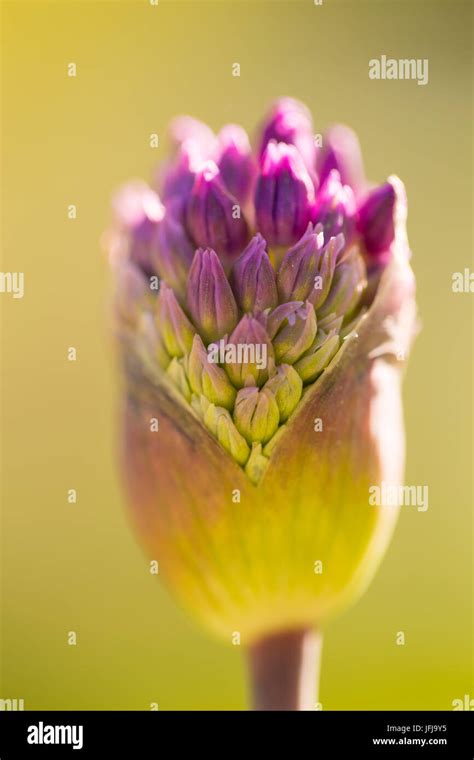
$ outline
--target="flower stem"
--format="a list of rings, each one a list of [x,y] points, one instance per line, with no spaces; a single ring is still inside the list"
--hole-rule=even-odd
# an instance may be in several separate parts
[[[297,630],[275,634],[263,639],[250,647],[248,654],[253,702],[253,710],[314,710],[317,699],[322,641],[322,635],[319,631],[307,630]]]

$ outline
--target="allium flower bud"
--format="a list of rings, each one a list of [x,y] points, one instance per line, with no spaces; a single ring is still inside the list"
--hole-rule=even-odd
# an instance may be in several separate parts
[[[256,386],[240,389],[237,394],[233,416],[236,427],[249,444],[256,442],[267,443],[278,428],[280,417],[278,405],[272,392],[268,389],[259,390]]]
[[[359,210],[358,215],[358,227],[363,237],[365,249],[373,261],[381,258],[385,261],[394,238],[395,232],[395,222],[394,218],[396,195],[395,187],[390,181],[368,193]]]
[[[249,233],[248,226],[238,201],[228,193],[221,179],[218,168],[214,162],[208,161],[200,172],[196,175],[193,187],[187,203],[186,216],[186,222],[189,233],[198,246],[211,246],[220,256],[233,255],[241,251],[249,239]]]
[[[196,394],[205,396],[212,404],[232,410],[236,395],[236,390],[230,382],[225,371],[216,364],[210,361],[209,356],[199,335],[194,336],[192,349],[188,357],[187,366],[187,370],[190,388]]]
[[[317,328],[316,316],[313,305],[308,301],[304,303],[296,301],[280,305],[268,316],[267,329],[273,343],[277,363],[293,364],[311,345],[316,334]]]
[[[191,390],[185,370],[181,359],[174,357],[171,361],[167,368],[166,373],[183,396],[185,397],[186,401],[190,402],[192,395]]]
[[[225,126],[218,135],[218,145],[216,159],[216,163],[223,181],[230,194],[243,203],[248,199],[256,173],[256,164],[247,134],[241,126],[229,124]]]
[[[337,170],[331,170],[319,189],[316,199],[313,218],[315,223],[323,224],[325,239],[343,232],[346,244],[350,241],[353,232],[356,209],[356,204],[354,194],[350,186],[342,184]]]
[[[184,298],[189,271],[195,250],[182,225],[174,212],[173,206],[168,206],[162,219],[157,225],[153,244],[150,248],[150,258],[156,272],[174,291],[180,298]]]
[[[206,160],[200,147],[195,139],[188,139],[181,144],[177,153],[174,159],[164,170],[158,180],[162,187],[162,197],[165,202],[173,201],[177,203],[180,215],[183,213],[187,199],[192,190],[197,173],[202,169]]]
[[[161,190],[161,194],[166,203],[171,200],[178,202],[178,209],[180,216],[185,208],[187,199],[192,189],[197,172],[201,170],[205,162],[212,157],[216,144],[216,137],[210,128],[205,124],[188,116],[180,116],[172,120],[169,129],[169,135],[171,143],[175,151],[173,158],[159,167],[157,175],[157,183]]]
[[[315,227],[310,223],[305,233],[295,246],[289,249],[280,266],[277,277],[278,293],[281,302],[301,300],[308,300],[317,308],[323,303],[330,289],[337,258],[344,245],[344,238],[342,234],[330,239],[324,247],[324,235],[321,225]]]
[[[270,141],[278,142],[294,145],[302,157],[310,173],[315,169],[316,147],[311,114],[304,104],[292,98],[281,98],[272,107],[263,126],[259,152],[261,158]]]
[[[217,407],[213,404],[209,404],[204,416],[204,422],[206,426],[217,439],[223,447],[233,458],[239,465],[244,465],[248,458],[250,451],[244,437],[240,434],[235,426],[229,413],[226,409]]]
[[[279,444],[281,440],[287,431],[289,427],[285,424],[281,424],[278,430],[264,447],[262,447],[262,453],[265,457],[270,458],[272,454]]]
[[[263,385],[268,378],[269,368],[274,362],[274,351],[272,343],[264,327],[257,318],[248,315],[244,315],[230,336],[227,344],[230,357],[226,363],[225,368],[228,375],[235,387],[241,388],[245,385]]]
[[[197,250],[189,273],[187,289],[187,299],[188,309],[194,323],[201,333],[206,343],[219,339],[231,331],[237,321],[238,314],[235,299],[219,258],[211,248]]]
[[[203,156],[210,156],[215,146],[216,138],[213,132],[207,124],[197,119],[185,115],[176,117],[171,122],[168,129],[170,139],[174,147],[178,149],[184,145],[192,141]]]
[[[324,316],[318,315],[318,331],[317,340],[319,337],[319,333],[322,331],[328,335],[329,333],[334,334],[342,332],[341,330],[345,315],[338,316],[336,313],[331,313]],[[364,310],[361,308],[357,315],[356,320],[362,316]],[[352,323],[346,322],[345,329]]]
[[[162,283],[156,302],[156,318],[167,352],[173,357],[181,357],[191,350],[191,348],[195,331],[178,302],[174,294],[173,290],[164,283]]]
[[[126,184],[118,190],[112,201],[115,217],[119,228],[126,236],[129,258],[147,276],[154,274],[150,253],[155,244],[155,237],[158,224],[163,218],[165,214],[165,209],[158,196],[145,182],[137,181]]]
[[[366,273],[366,268],[362,257],[355,247],[344,255],[337,265],[334,274],[330,292],[323,304],[318,310],[318,318],[322,318],[332,313],[336,315],[351,315],[359,302],[367,284]]]
[[[259,483],[268,465],[269,461],[268,457],[262,453],[262,443],[253,443],[251,452],[248,460],[245,466],[245,472],[250,481],[256,485]]]
[[[318,331],[318,334],[313,344],[307,352],[295,363],[294,367],[303,383],[314,382],[324,370],[338,350],[340,343],[340,337],[336,334],[327,334],[322,331]]]
[[[269,142],[261,159],[261,170],[257,182],[255,197],[255,208],[258,227],[270,245],[289,245],[299,239],[307,227],[314,209],[315,197],[313,182],[297,149],[291,144]]]
[[[188,182],[174,184],[172,201],[143,188],[123,205],[107,238],[116,285],[115,329],[125,381],[123,469],[134,521],[149,558],[158,558],[170,588],[194,617],[228,640],[235,630],[250,653],[259,707],[314,708],[314,694],[299,702],[301,675],[296,668],[281,679],[280,662],[300,663],[313,627],[320,628],[334,613],[359,596],[370,581],[389,542],[398,511],[369,504],[369,488],[385,481],[401,486],[403,471],[403,418],[399,391],[404,365],[415,332],[416,308],[405,226],[406,200],[401,181],[392,176],[386,185],[360,199],[366,190],[356,138],[344,127],[329,131],[319,163],[324,182],[316,201],[304,149],[310,129],[307,113],[300,105],[284,99],[273,111],[264,130],[262,168],[255,196],[256,208],[247,207],[252,230],[230,218],[230,204],[234,202],[212,162]],[[200,159],[218,158],[221,148],[203,126],[189,120],[178,129],[178,164],[194,140]],[[248,150],[230,139],[228,183],[244,176]],[[276,659],[279,665],[270,690],[261,673]],[[346,184],[354,190],[358,202],[357,222],[347,243],[354,209]],[[146,274],[156,268],[161,280],[158,296],[147,283]],[[316,579],[312,570],[316,558],[325,569]],[[160,428],[150,433],[150,420],[157,418]],[[204,246],[191,256],[196,241]],[[182,285],[189,266],[186,291]]]
[[[283,364],[276,368],[276,372],[267,382],[264,387],[272,392],[275,398],[280,414],[280,421],[285,422],[295,409],[301,397],[303,384],[300,375],[291,365]]]
[[[324,182],[332,170],[337,170],[343,185],[349,185],[353,190],[357,199],[364,192],[366,185],[365,175],[359,141],[352,129],[343,125],[334,125],[323,135],[323,146],[318,155],[317,166],[320,183]]]
[[[247,247],[232,266],[231,283],[239,308],[245,312],[253,312],[263,311],[268,308],[274,308],[278,302],[278,298],[274,270],[266,251],[266,243],[262,235],[258,234],[250,241]]]

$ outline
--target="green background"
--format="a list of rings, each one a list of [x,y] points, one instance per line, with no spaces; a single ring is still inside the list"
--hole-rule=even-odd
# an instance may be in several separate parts
[[[472,651],[472,295],[451,293],[451,274],[472,266],[472,52],[470,3],[442,2],[304,2],[159,2],[157,8],[143,2],[3,2],[3,271],[25,271],[25,298],[19,301],[1,294],[2,320],[2,625],[0,698],[24,698],[26,709],[148,709],[153,701],[162,709],[243,709],[247,700],[242,649],[208,639],[175,605],[149,568],[129,529],[116,464],[119,386],[108,322],[110,284],[106,259],[98,241],[110,218],[109,201],[115,186],[132,177],[148,177],[166,153],[165,125],[175,114],[190,113],[216,127],[234,120],[253,130],[270,102],[282,94],[303,99],[312,110],[318,133],[335,120],[350,124],[360,135],[368,175],[376,182],[395,172],[406,182],[409,201],[409,233],[423,325],[410,365],[404,390],[408,440],[407,484],[429,485],[430,508],[424,513],[405,507],[387,557],[364,599],[329,626],[325,637],[320,698],[325,709],[451,709],[452,700],[474,693],[471,677]],[[429,58],[429,82],[368,80],[368,60],[383,55],[396,58]],[[161,137],[159,149],[149,148],[149,134],[155,132]],[[78,219],[67,220],[67,205],[77,203]],[[67,503],[68,488],[78,489],[78,503]],[[67,347],[77,348],[78,362],[67,362]],[[67,632],[77,631],[77,647],[67,646]],[[77,78],[65,75],[69,62],[77,63]],[[241,78],[232,77],[232,63],[241,63]],[[395,644],[398,631],[405,632],[405,646]]]

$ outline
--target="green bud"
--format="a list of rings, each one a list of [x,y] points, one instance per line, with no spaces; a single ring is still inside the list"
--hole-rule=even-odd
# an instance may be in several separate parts
[[[320,331],[327,335],[330,333],[335,334],[339,334],[340,333],[344,317],[340,316],[333,312],[322,318],[318,318],[317,325],[318,323],[318,333],[317,338],[320,337]],[[308,350],[311,351],[311,348]]]
[[[198,417],[203,421],[205,414],[207,410],[210,405],[210,403],[205,396],[201,395],[192,394],[191,399],[191,406]]]
[[[273,393],[279,409],[281,422],[285,422],[296,407],[301,397],[303,384],[298,372],[290,365],[284,364],[277,367],[276,373],[267,382],[264,387]]]
[[[324,333],[324,339],[319,345],[315,346],[315,350],[311,353],[309,352],[304,356],[294,365],[304,384],[305,383],[313,382],[322,372],[337,352],[339,348],[340,342],[339,335],[333,335],[326,336]]]
[[[249,448],[246,442],[235,426],[229,413],[226,409],[209,404],[204,416],[204,422],[206,426],[236,462],[243,466],[247,461],[249,454]]]
[[[264,447],[263,449],[263,453],[266,457],[270,458],[274,450],[276,445],[287,431],[287,426],[283,423],[278,429],[274,435]]]
[[[245,467],[245,471],[251,482],[257,485],[262,477],[264,472],[268,465],[268,458],[262,454],[262,447],[261,443],[253,443],[250,456]]]
[[[172,289],[162,282],[156,302],[156,314],[157,326],[161,333],[167,351],[171,356],[182,357],[191,350],[193,338],[195,330],[179,304]]]
[[[199,335],[195,334],[193,341],[192,348],[187,360],[187,368],[190,386],[193,392],[197,394],[202,394],[213,404],[217,406],[232,410],[237,392],[230,382],[225,371],[216,364],[209,361],[209,356]]]
[[[359,302],[367,284],[365,263],[357,248],[352,248],[344,256],[337,265],[334,274],[329,295],[323,304],[318,310],[318,320],[333,312],[346,318],[350,316]]]
[[[248,387],[240,390],[237,395],[234,412],[234,419],[236,427],[248,443],[257,442],[266,443],[276,431],[279,423],[280,415],[277,403],[272,392],[264,389],[260,391],[255,387]]]
[[[189,403],[191,400],[191,391],[185,369],[181,360],[175,357],[174,357],[168,367],[166,372],[174,384]]]
[[[142,354],[142,358],[152,362],[152,365],[157,364],[164,369],[169,365],[171,358],[166,350],[162,336],[154,323],[153,314],[149,311],[144,311],[140,316],[137,327],[137,332],[140,343],[143,349]]]
[[[267,330],[273,343],[277,363],[293,364],[311,345],[316,335],[317,329],[316,315],[312,305],[308,300],[304,303],[296,301],[283,304],[270,313],[267,324]]]

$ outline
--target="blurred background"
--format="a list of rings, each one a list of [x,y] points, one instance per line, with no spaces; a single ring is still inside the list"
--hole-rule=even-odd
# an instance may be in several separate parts
[[[2,293],[1,359],[2,621],[0,698],[24,698],[26,709],[145,709],[243,709],[246,705],[246,680],[242,649],[208,639],[175,605],[148,566],[128,526],[116,464],[119,384],[108,327],[109,273],[99,240],[110,219],[109,200],[115,187],[133,176],[147,179],[166,154],[166,125],[173,116],[187,112],[216,128],[236,120],[253,132],[272,99],[288,94],[305,101],[313,113],[317,133],[336,120],[350,124],[360,135],[368,176],[379,183],[395,172],[406,182],[409,201],[409,232],[423,325],[409,368],[404,391],[408,441],[407,484],[429,485],[429,511],[404,507],[394,539],[379,573],[361,601],[326,629],[320,697],[324,709],[451,709],[453,700],[472,695],[472,386],[472,295],[451,292],[452,273],[472,266],[472,3],[386,0],[259,2],[92,2],[3,2],[3,271],[25,272],[25,297],[21,300]],[[368,60],[381,57],[429,59],[429,82],[368,80]],[[150,148],[150,133],[160,135],[159,148]],[[67,503],[70,488],[77,489],[77,504]],[[77,65],[76,78],[66,76],[69,62]],[[66,360],[71,345],[77,349],[77,362]],[[77,205],[77,219],[68,219],[68,205]],[[77,632],[77,646],[68,646],[69,631]],[[241,77],[232,77],[232,63],[240,63]],[[405,633],[405,646],[395,643],[400,631]]]

